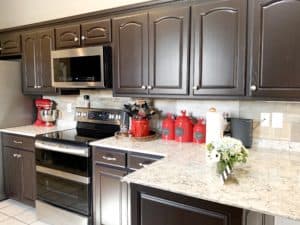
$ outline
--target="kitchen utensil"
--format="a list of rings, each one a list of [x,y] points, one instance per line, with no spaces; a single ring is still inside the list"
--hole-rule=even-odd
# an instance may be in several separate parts
[[[34,124],[34,125],[39,126],[49,126],[49,122],[48,124],[45,123],[47,123],[44,119],[43,121],[42,115],[45,115],[46,117],[47,112],[41,113],[42,110],[51,110],[53,106],[53,101],[49,99],[36,99],[35,101],[35,105],[37,109],[37,118]]]
[[[175,141],[180,142],[192,142],[193,138],[193,124],[191,119],[187,116],[186,115],[186,111],[181,111],[181,116],[178,116],[175,121]]]
[[[50,127],[55,125],[55,122],[58,116],[58,111],[53,109],[44,109],[39,111],[40,115],[41,118],[44,123],[45,121],[45,125],[44,126]]]

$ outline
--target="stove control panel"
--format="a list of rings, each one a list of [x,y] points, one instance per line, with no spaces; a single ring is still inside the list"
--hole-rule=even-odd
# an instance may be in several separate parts
[[[76,108],[75,117],[76,121],[83,122],[101,123],[114,124],[120,124],[121,122],[121,114],[122,110],[112,109],[103,109],[85,108]]]

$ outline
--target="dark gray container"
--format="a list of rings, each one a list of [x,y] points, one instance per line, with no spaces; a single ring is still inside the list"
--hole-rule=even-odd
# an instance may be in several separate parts
[[[233,118],[231,118],[231,136],[234,138],[241,140],[243,144],[246,148],[250,148],[252,147],[253,133],[253,120],[251,119]]]

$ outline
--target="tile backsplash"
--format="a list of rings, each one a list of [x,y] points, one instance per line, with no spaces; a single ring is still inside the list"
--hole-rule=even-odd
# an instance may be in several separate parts
[[[160,122],[167,112],[175,114],[179,114],[181,110],[186,110],[193,117],[198,118],[205,115],[210,107],[215,107],[218,111],[228,113],[232,117],[236,117],[252,119],[254,120],[254,129],[253,136],[255,140],[254,143],[267,146],[270,145],[270,141],[273,141],[274,147],[283,145],[288,147],[300,145],[300,102],[276,102],[254,101],[203,100],[191,100],[153,99],[152,103],[156,109],[160,112],[152,122],[152,127],[160,128]],[[75,107],[83,106],[83,95],[90,95],[91,107],[98,108],[122,108],[123,104],[135,101],[131,98],[112,97],[112,90],[83,90],[80,95],[72,96],[45,96],[45,98],[49,98],[53,100],[57,103],[57,107],[60,112],[60,120],[73,121]],[[269,127],[262,127],[260,122],[261,113],[282,113],[283,119],[282,128],[271,128],[271,121]]]

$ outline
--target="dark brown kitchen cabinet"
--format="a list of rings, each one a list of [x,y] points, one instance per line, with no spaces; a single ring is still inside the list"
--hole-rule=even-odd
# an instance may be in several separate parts
[[[0,34],[0,56],[18,55],[21,54],[21,37],[19,33],[6,33],[4,34]]]
[[[93,151],[93,193],[94,225],[122,225],[127,219],[127,184],[121,182],[121,178],[127,175],[126,165],[122,162],[125,162],[126,153],[118,152],[113,150],[98,148],[94,148]],[[124,161],[122,160],[124,157]]]
[[[132,225],[210,225],[239,225],[243,224],[242,218],[243,214],[243,210],[229,206],[222,205],[173,193],[164,191],[135,184],[131,184],[130,188],[131,190],[131,215]]]
[[[82,46],[97,45],[108,43],[111,41],[111,19],[102,19],[100,20],[90,21],[84,22],[80,24],[75,24],[62,26],[55,29],[55,33],[56,47],[57,49],[70,48],[78,47]]]
[[[147,88],[148,82],[148,13],[141,13],[139,14],[129,15],[113,18],[112,22],[114,43],[113,44],[113,53],[114,61],[113,70],[114,94],[147,94],[148,92]]]
[[[32,138],[14,135],[4,134],[2,136],[3,146],[4,170],[5,186],[5,190],[8,197],[22,202],[33,206],[36,196],[35,163],[34,148],[33,144],[35,140]],[[32,142],[32,146],[28,145]]]
[[[300,1],[296,0],[259,0],[257,1],[249,1],[249,39],[251,40],[249,48],[249,75],[251,78],[249,86],[251,96],[279,98],[299,99],[300,95],[300,7]]]
[[[54,29],[45,29],[28,33],[22,34],[23,52],[22,56],[23,70],[23,92],[26,94],[35,94],[39,95],[46,94],[51,94],[56,93],[56,89],[52,87],[51,82],[51,52],[54,48]]]
[[[167,7],[169,8],[156,9],[149,12],[149,80],[147,88],[149,89],[149,94],[153,95],[158,94],[164,94],[187,95],[189,82],[188,84],[189,63],[188,59],[189,49],[189,29],[190,17],[189,7]]]
[[[220,96],[225,95],[230,96],[245,95],[245,72],[246,44],[246,0],[226,0],[222,1],[203,2],[192,6],[192,20],[191,43],[191,72],[192,76],[191,83],[192,94],[195,96]]]

